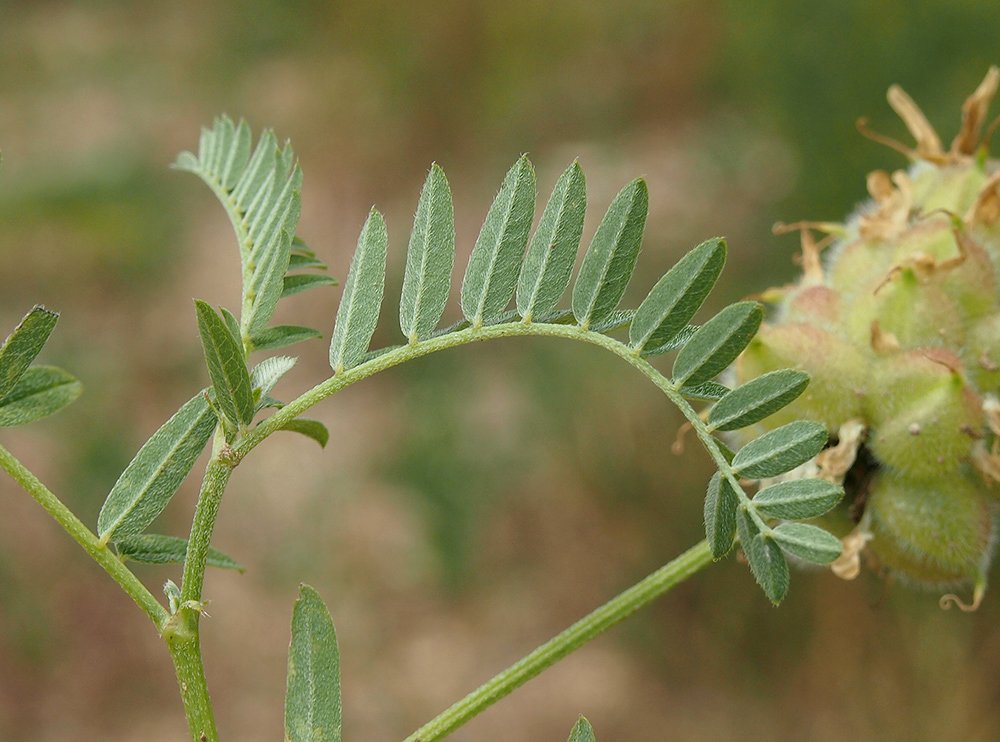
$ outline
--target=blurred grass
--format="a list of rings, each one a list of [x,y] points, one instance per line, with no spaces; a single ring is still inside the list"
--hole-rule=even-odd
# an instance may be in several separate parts
[[[389,287],[399,285],[405,241],[423,173],[433,159],[445,165],[455,193],[461,267],[504,170],[522,151],[531,152],[544,196],[567,161],[578,155],[589,179],[588,235],[618,187],[639,173],[650,181],[652,210],[633,301],[686,249],[709,235],[727,234],[733,254],[713,306],[791,278],[796,241],[768,234],[776,219],[837,219],[863,197],[865,172],[904,165],[897,155],[859,137],[852,124],[864,114],[880,132],[906,137],[883,100],[889,83],[902,83],[948,138],[957,128],[959,105],[995,58],[1000,6],[969,0],[861,2],[509,2],[500,9],[484,2],[178,2],[155,5],[107,2],[0,2],[0,316],[8,326],[38,300],[65,312],[46,358],[80,374],[88,393],[65,414],[25,431],[9,431],[3,439],[91,524],[107,489],[143,439],[204,381],[190,297],[232,304],[238,287],[229,228],[205,188],[165,168],[178,150],[196,145],[198,127],[223,110],[292,138],[306,171],[302,234],[342,277],[369,204],[384,209],[392,238]],[[218,529],[217,544],[251,567],[248,575],[211,574],[212,616],[204,631],[209,674],[223,729],[235,740],[278,738],[288,624],[297,579],[314,583],[330,604],[343,645],[346,735],[367,740],[396,739],[528,649],[698,539],[706,461],[692,444],[680,459],[669,452],[678,418],[655,391],[598,351],[535,340],[429,358],[350,390],[316,411],[334,433],[328,451],[279,436],[237,471]],[[578,712],[588,713],[601,739],[996,739],[1000,730],[994,699],[1000,656],[995,596],[973,617],[939,612],[934,597],[867,580],[842,584],[824,573],[796,573],[789,603],[773,611],[740,565],[729,559],[487,713],[457,739],[563,739]],[[157,639],[110,583],[7,481],[0,485],[0,739],[179,739],[184,733],[174,682]],[[282,320],[331,326],[339,289],[287,301]],[[325,349],[313,342],[278,395],[292,396],[325,375]],[[157,528],[180,534],[187,527],[197,487],[189,482]],[[376,343],[396,342],[391,288]],[[177,570],[143,570],[154,588]]]

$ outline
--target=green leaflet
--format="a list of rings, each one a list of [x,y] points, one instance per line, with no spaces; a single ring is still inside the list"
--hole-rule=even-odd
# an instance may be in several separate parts
[[[293,610],[284,717],[285,736],[286,742],[341,742],[341,729],[340,655],[334,625],[327,609],[317,592],[308,585],[303,584]]]
[[[759,513],[768,517],[796,520],[818,517],[829,511],[842,499],[844,492],[842,487],[820,479],[802,479],[783,482],[767,487],[758,492],[753,499],[754,505]]]
[[[782,523],[773,530],[773,538],[782,549],[792,555],[813,563],[826,564],[832,562],[840,556],[842,551],[842,545],[840,540],[830,533],[819,527],[803,523]]]
[[[232,337],[236,340],[238,345],[242,345],[243,341],[242,342],[241,330],[237,319],[229,310],[224,307],[220,307],[220,312],[226,326],[229,330]]]
[[[736,535],[736,514],[739,503],[738,495],[734,492],[730,483],[716,472],[710,480],[704,505],[704,519],[706,534],[714,559],[719,560],[731,550]]]
[[[312,328],[302,326],[286,325],[280,325],[261,330],[251,335],[251,351],[279,349],[305,340],[322,337],[322,333]]]
[[[0,398],[6,396],[39,353],[53,330],[58,319],[58,313],[48,310],[41,306],[36,306],[26,314],[0,347]]]
[[[408,246],[400,306],[400,329],[410,343],[428,339],[440,320],[449,297],[455,254],[455,233],[452,194],[444,171],[434,162],[427,175],[420,195]]]
[[[261,409],[264,405],[268,395],[278,380],[294,366],[297,360],[296,358],[287,356],[276,356],[265,359],[255,366],[251,373],[251,385],[256,403],[256,409]]]
[[[360,235],[337,314],[329,352],[329,363],[336,374],[359,363],[365,355],[376,327],[383,298],[388,238],[383,217],[377,210],[372,209]]]
[[[809,421],[795,421],[768,432],[747,444],[737,452],[732,462],[733,471],[739,476],[750,479],[762,479],[779,475],[791,470],[812,458],[822,450],[827,441],[827,430],[822,424]]]
[[[591,324],[589,331],[599,333],[607,333],[628,326],[634,318],[635,314],[635,310],[615,310],[600,322]]]
[[[675,360],[672,373],[674,382],[679,386],[695,386],[709,380],[728,367],[749,343],[757,332],[763,315],[762,306],[756,302],[739,302],[725,308],[699,328],[688,343],[681,349]]]
[[[302,292],[315,287],[324,286],[333,286],[337,285],[337,280],[329,276],[316,274],[296,274],[285,276],[282,283],[281,298],[285,298]]]
[[[302,270],[312,268],[323,270],[329,268],[326,264],[316,258],[315,255],[306,255],[299,253],[291,252],[289,260],[289,270]]]
[[[629,335],[631,347],[637,351],[642,351],[648,346],[655,348],[665,345],[682,331],[700,307],[714,286],[725,263],[726,255],[726,242],[719,237],[702,243],[687,254],[659,280],[639,307],[631,326]]]
[[[585,328],[600,322],[616,308],[624,293],[633,271],[640,249],[648,207],[648,190],[644,180],[638,178],[624,187],[613,200],[602,220],[584,256],[572,295],[572,308],[578,323]]]
[[[787,593],[790,580],[788,564],[781,550],[775,540],[763,534],[757,533],[744,548],[753,576],[773,604],[778,605],[783,599]]]
[[[680,331],[670,340],[658,345],[647,345],[641,353],[642,357],[647,358],[666,353],[677,349],[683,346],[692,338],[699,328],[697,325],[688,325]]]
[[[205,392],[201,391],[185,404],[149,438],[119,477],[103,505],[98,518],[98,534],[104,542],[140,533],[162,512],[191,469],[216,427],[216,419],[205,397]]]
[[[803,392],[809,383],[809,375],[801,371],[790,369],[783,369],[765,374],[732,391],[723,398],[710,410],[708,418],[708,429],[713,430],[729,431],[746,427],[760,421],[789,404]]]
[[[707,381],[695,386],[684,386],[679,391],[681,395],[689,399],[694,399],[712,401],[718,400],[726,396],[731,391],[728,387],[713,381]]]
[[[311,419],[297,418],[288,422],[280,429],[301,434],[312,439],[325,449],[329,439],[329,431],[323,423]]]
[[[569,283],[575,258],[578,251],[584,223],[586,204],[586,192],[584,175],[578,163],[574,161],[560,176],[546,205],[537,228],[526,253],[517,285],[516,302],[519,314],[527,319],[552,312]]]
[[[778,605],[787,593],[789,582],[789,572],[787,563],[780,549],[772,539],[763,535],[744,506],[737,509],[737,526],[741,545],[755,580],[773,604]]]
[[[33,366],[24,371],[14,385],[0,401],[0,427],[10,427],[29,423],[52,414],[74,401],[82,391],[82,386],[77,379],[64,370],[50,366]]]
[[[255,410],[249,374],[244,360],[242,347],[238,344],[219,315],[206,302],[195,300],[198,324],[206,362],[218,404],[224,415],[235,424],[248,424],[252,421]]]
[[[585,717],[580,716],[570,733],[567,742],[596,742],[595,734],[591,724]]]
[[[151,564],[183,563],[185,560],[188,541],[182,538],[155,534],[139,534],[124,537],[113,542],[117,552],[122,559]],[[245,572],[245,567],[218,549],[209,548],[207,564],[214,567]]]
[[[522,156],[510,169],[487,215],[470,257],[461,290],[461,307],[464,315],[473,326],[479,326],[504,310],[514,293],[521,263],[533,217],[536,193],[534,169],[526,156]]]

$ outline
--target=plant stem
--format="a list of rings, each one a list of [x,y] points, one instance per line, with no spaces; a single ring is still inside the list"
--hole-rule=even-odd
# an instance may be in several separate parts
[[[266,438],[316,404],[352,384],[405,362],[442,350],[481,341],[504,337],[542,336],[569,339],[599,346],[622,358],[645,375],[673,399],[682,399],[672,382],[661,374],[647,361],[635,353],[630,347],[616,339],[603,334],[587,330],[577,325],[521,322],[507,322],[499,324],[466,328],[388,350],[367,361],[323,381],[290,402],[251,430],[231,453],[237,462]],[[691,416],[698,417],[688,406]]]
[[[217,519],[222,497],[232,473],[232,466],[219,458],[213,458],[208,465],[203,480],[194,516],[185,558],[181,590],[182,601],[201,601],[208,554],[215,523]]]
[[[188,608],[183,608],[174,616],[179,621],[167,637],[167,643],[174,665],[192,742],[217,742],[218,736],[204,672],[203,660],[201,655],[198,622],[199,612]]]
[[[406,738],[405,742],[430,742],[443,738],[556,662],[700,570],[712,562],[711,551],[706,541],[702,541],[568,628],[521,659],[433,719]]]
[[[4,447],[0,445],[0,466],[51,515],[54,519],[119,585],[147,615],[157,628],[161,632],[169,617],[165,609],[152,594],[112,551],[81,521],[32,473]]]
[[[199,624],[203,608],[202,595],[208,552],[223,493],[232,473],[232,466],[217,457],[211,460],[204,475],[191,530],[184,564],[181,591],[181,604],[176,613],[172,615],[163,633],[174,664],[185,713],[193,742],[216,742],[218,737],[201,655]]]

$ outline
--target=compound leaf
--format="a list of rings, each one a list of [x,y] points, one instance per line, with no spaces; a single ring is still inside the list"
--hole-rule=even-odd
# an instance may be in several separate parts
[[[784,407],[799,396],[809,384],[809,374],[793,369],[784,369],[768,373],[754,379],[726,395],[709,411],[708,426],[711,430],[731,431],[746,427],[760,421]]]
[[[188,541],[182,538],[156,534],[138,534],[123,537],[113,542],[118,554],[122,559],[151,564],[185,563]],[[209,548],[207,564],[214,567],[244,572],[245,568],[226,554],[216,548]]]
[[[687,254],[659,280],[639,307],[631,326],[629,336],[632,349],[641,350],[648,346],[655,348],[667,343],[683,330],[702,304],[714,286],[724,265],[726,257],[726,242],[719,237],[702,243]]]
[[[449,296],[455,255],[455,233],[452,194],[444,171],[436,163],[431,166],[422,188],[408,246],[400,306],[400,328],[410,343],[427,339],[440,321]]]
[[[340,373],[358,363],[366,354],[378,321],[384,289],[388,236],[382,215],[377,210],[372,209],[360,235],[337,314],[329,352],[329,362],[335,373]]]
[[[636,179],[622,189],[609,206],[584,256],[572,294],[572,309],[578,323],[585,329],[600,322],[614,311],[622,297],[632,274],[640,249],[648,208],[648,189],[644,180]]]
[[[709,380],[728,367],[749,343],[759,327],[764,312],[758,302],[739,302],[725,308],[699,328],[677,355],[672,372],[675,383],[682,386],[695,386]]]
[[[243,350],[229,331],[223,319],[205,302],[195,299],[198,326],[207,366],[219,406],[225,416],[234,423],[250,424],[255,411],[250,378],[243,355]]]
[[[842,498],[844,494],[843,488],[835,484],[819,479],[801,479],[777,483],[761,490],[755,495],[753,502],[759,513],[770,517],[795,520],[819,517],[834,507]]]
[[[509,170],[499,191],[490,208],[469,259],[461,290],[461,307],[464,315],[473,326],[478,326],[502,312],[511,300],[518,280],[518,275],[533,217],[536,193],[534,169],[526,156],[522,156]]]
[[[29,423],[55,413],[75,400],[82,391],[82,386],[77,379],[64,370],[50,366],[34,366],[21,373],[15,384],[0,401],[0,427],[10,427]]]
[[[98,534],[104,542],[140,533],[162,512],[191,469],[216,427],[216,419],[202,390],[186,403],[165,423],[150,438],[140,449],[116,482],[101,509],[98,519]]]
[[[586,203],[585,180],[579,164],[575,161],[560,176],[546,205],[537,228],[526,253],[517,285],[516,303],[519,314],[527,319],[553,311],[569,283],[575,258],[578,251],[584,223]]]
[[[289,742],[341,742],[341,717],[340,656],[334,625],[329,612],[317,592],[310,586],[303,584],[293,610],[284,717],[285,739]]]
[[[26,314],[0,347],[0,398],[4,397],[12,390],[19,379],[39,353],[53,330],[59,315],[41,306],[35,306]]]
[[[823,425],[812,421],[795,421],[768,432],[747,444],[737,452],[732,462],[733,469],[739,476],[751,479],[762,479],[779,475],[791,470],[812,458],[822,450],[827,441],[827,431]]]
[[[773,540],[786,552],[807,561],[819,564],[827,564],[838,558],[842,551],[842,545],[840,540],[822,528],[813,525],[802,523],[782,523],[773,530]]]

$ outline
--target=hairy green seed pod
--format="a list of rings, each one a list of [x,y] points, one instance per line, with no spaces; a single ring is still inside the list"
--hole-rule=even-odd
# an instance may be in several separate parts
[[[832,571],[850,579],[866,559],[911,583],[935,586],[975,584],[977,605],[996,541],[1000,460],[1000,232],[1000,162],[989,159],[981,134],[990,103],[1000,87],[1000,70],[994,67],[964,105],[961,128],[948,150],[914,102],[899,88],[890,89],[888,99],[916,140],[915,147],[889,142],[912,160],[908,171],[871,173],[867,182],[870,200],[843,224],[804,223],[780,230],[801,229],[803,277],[796,285],[764,292],[777,305],[773,316],[735,364],[733,375],[738,384],[781,367],[801,368],[813,377],[807,391],[792,404],[755,426],[754,435],[800,417],[822,422],[831,433],[831,446],[801,471],[845,484],[845,506],[825,518],[839,518],[845,549]],[[827,235],[817,241],[814,230]]]

